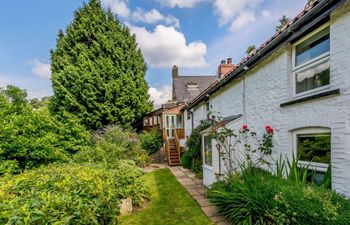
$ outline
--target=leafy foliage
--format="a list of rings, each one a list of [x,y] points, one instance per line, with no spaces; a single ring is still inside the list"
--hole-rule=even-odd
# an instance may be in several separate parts
[[[344,221],[350,221],[350,215],[349,211],[350,206],[350,202],[334,192],[317,186],[301,184],[296,188],[293,182],[286,179],[280,178],[260,169],[248,167],[240,174],[231,175],[226,179],[215,184],[209,192],[210,201],[214,203],[222,214],[233,224],[274,224],[278,225],[289,224],[307,224],[311,225],[328,224],[348,224]]]
[[[269,163],[265,158],[272,154],[273,142],[272,140],[273,136],[273,128],[267,125],[265,128],[265,131],[262,137],[258,137],[256,133],[251,131],[250,130],[247,125],[243,125],[241,129],[237,131],[221,125],[221,122],[215,121],[212,131],[212,136],[217,142],[217,147],[219,151],[220,156],[224,162],[226,169],[228,173],[235,173],[243,167],[258,167]]]
[[[126,130],[120,128],[116,126],[109,126],[96,132],[93,136],[92,140],[93,144],[84,148],[80,151],[73,157],[76,162],[82,162],[99,163],[109,168],[113,168],[118,165],[118,160],[125,159],[134,161],[137,165],[142,166],[149,162],[149,158],[147,152],[142,149],[138,136],[136,133]]]
[[[0,174],[7,172],[18,172],[22,169],[27,168],[31,168],[57,161],[67,161],[70,155],[78,151],[82,146],[86,145],[89,135],[83,126],[79,125],[78,121],[72,117],[65,115],[58,119],[50,115],[47,109],[43,108],[35,111],[26,99],[27,93],[19,88],[12,86],[8,86],[7,89],[1,90],[0,97]]]
[[[141,134],[140,135],[140,139],[142,148],[146,150],[149,154],[152,154],[156,152],[162,147],[163,143],[163,139],[161,130],[157,129],[153,129],[149,132],[146,131]]]
[[[152,108],[148,99],[149,97],[147,93],[148,87],[144,77],[147,69],[141,52],[136,43],[135,36],[131,35],[127,27],[121,25],[111,11],[104,11],[99,0],[91,0],[75,12],[73,21],[68,26],[65,32],[60,31],[57,40],[56,49],[51,51],[52,85],[54,93],[50,108],[54,112],[61,113],[65,111],[77,115],[88,128],[95,130],[110,124],[117,124],[126,127],[140,118]]]
[[[52,165],[38,169],[27,171],[15,176],[6,176],[0,180],[0,224],[117,224],[117,218],[119,211],[120,199],[131,197],[135,204],[140,204],[147,193],[143,183],[139,177],[143,174],[131,161],[122,161],[113,169],[108,170],[104,168],[95,166],[69,165]]]
[[[201,122],[192,132],[188,139],[187,144],[187,150],[183,156],[181,158],[181,163],[184,167],[188,168],[189,167],[193,169],[194,169],[194,172],[198,172],[202,169],[201,168],[197,171],[198,167],[191,167],[194,163],[194,161],[200,161],[196,163],[202,164],[201,149],[201,132],[211,126],[211,122],[207,120],[203,121],[201,121]],[[190,162],[190,167],[188,164],[188,162]]]
[[[246,51],[245,50],[246,55],[250,55],[255,49],[256,51],[256,46],[255,45],[252,45],[248,46],[248,47]]]

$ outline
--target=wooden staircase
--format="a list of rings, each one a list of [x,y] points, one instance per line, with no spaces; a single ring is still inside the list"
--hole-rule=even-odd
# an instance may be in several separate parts
[[[170,166],[179,166],[180,164],[180,153],[181,155],[179,139],[178,137],[176,128],[173,128],[174,136],[173,138],[169,138],[165,129],[163,131],[163,135],[165,143],[165,148],[168,160],[169,167]]]
[[[176,144],[174,139],[169,139],[169,165],[172,166],[179,166],[180,164],[180,157],[177,149]]]

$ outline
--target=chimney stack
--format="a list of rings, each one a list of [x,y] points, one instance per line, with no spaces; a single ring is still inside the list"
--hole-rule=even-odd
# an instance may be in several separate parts
[[[178,68],[175,64],[172,69],[172,78],[175,79],[173,78],[178,78],[179,74],[178,76]]]
[[[228,58],[227,60],[221,60],[221,62],[218,68],[218,78],[220,78],[228,72],[232,70],[234,68],[234,64],[232,62],[232,58]]]

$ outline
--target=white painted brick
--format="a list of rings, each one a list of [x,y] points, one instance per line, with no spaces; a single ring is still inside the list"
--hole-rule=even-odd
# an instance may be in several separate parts
[[[340,88],[341,95],[293,105],[281,108],[280,104],[291,99],[291,45],[284,46],[259,65],[247,73],[245,78],[246,88],[246,98],[247,124],[253,131],[263,131],[265,125],[269,124],[275,128],[274,145],[273,154],[278,155],[282,153],[292,156],[292,146],[291,129],[313,126],[330,127],[332,132],[333,188],[350,198],[350,11],[349,0],[346,5],[331,14],[330,26],[331,38],[331,89]],[[209,99],[212,109],[224,117],[243,113],[243,81],[229,83],[230,84],[213,94]],[[204,103],[194,108],[194,126],[198,125],[199,121],[206,118]],[[191,125],[189,120],[185,127],[187,136],[191,131]]]

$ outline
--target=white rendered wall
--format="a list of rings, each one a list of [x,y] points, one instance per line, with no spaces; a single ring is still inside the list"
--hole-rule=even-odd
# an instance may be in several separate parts
[[[333,188],[350,198],[350,18],[349,1],[347,4],[332,14],[330,24],[331,44],[330,48],[331,66],[331,75],[330,90],[340,89],[340,95],[315,100],[283,107],[279,104],[292,100],[291,63],[291,46],[287,45],[282,47],[258,66],[247,72],[245,76],[246,114],[241,124],[246,123],[251,130],[261,134],[264,130],[265,125],[270,125],[275,129],[273,155],[276,159],[281,153],[289,157],[293,155],[292,136],[293,130],[306,127],[326,127],[331,129],[332,149]],[[244,113],[243,106],[243,79],[232,82],[228,85],[209,97],[211,109],[223,117]],[[205,103],[194,108],[194,128],[201,119],[205,119]],[[218,158],[214,163],[213,168],[217,168]],[[204,178],[211,175],[204,174]]]

